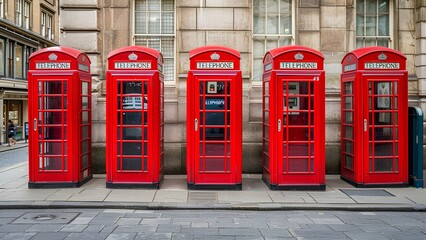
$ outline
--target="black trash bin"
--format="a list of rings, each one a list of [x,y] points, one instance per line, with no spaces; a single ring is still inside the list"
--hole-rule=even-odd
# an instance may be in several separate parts
[[[409,107],[409,182],[411,186],[418,188],[423,188],[423,113],[421,108],[417,107]]]

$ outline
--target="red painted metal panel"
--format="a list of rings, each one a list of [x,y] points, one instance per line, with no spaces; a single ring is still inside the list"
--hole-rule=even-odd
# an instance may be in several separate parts
[[[191,68],[188,74],[187,85],[187,167],[188,187],[193,188],[220,188],[241,189],[242,153],[242,77],[240,69],[240,54],[235,50],[220,46],[207,46],[191,50],[190,55],[190,64]]]
[[[342,73],[341,77],[342,87],[342,127],[341,177],[356,186],[365,187],[384,186],[408,186],[408,180],[408,121],[408,78],[406,68],[406,57],[397,51],[382,47],[368,47],[359,49],[347,54],[342,61]],[[348,110],[348,102],[353,102],[353,106]],[[348,119],[353,119],[352,123],[348,124]]]
[[[287,46],[271,50],[265,54],[264,61],[263,88],[263,180],[272,189],[316,189],[321,190],[325,189],[325,74],[323,68],[323,55],[318,51],[302,46]]]
[[[137,46],[119,48],[108,55],[107,88],[107,160],[107,187],[142,187],[159,188],[163,177],[164,147],[164,86],[162,70],[163,60],[161,53],[153,49]]]
[[[77,187],[92,177],[91,166],[91,88],[90,59],[83,53],[74,49],[63,47],[52,47],[35,52],[30,56],[29,85],[28,91],[29,99],[29,187]]]

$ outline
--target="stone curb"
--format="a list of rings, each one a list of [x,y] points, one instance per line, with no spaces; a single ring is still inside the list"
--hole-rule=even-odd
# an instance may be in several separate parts
[[[14,150],[23,148],[28,147],[28,144],[24,144],[22,145],[10,147],[0,147],[0,152],[5,152]]]
[[[34,201],[6,202],[0,202],[0,209],[65,209],[69,208],[92,209],[123,209],[146,210],[237,210],[260,211],[346,211],[389,211],[412,212],[426,212],[426,205],[420,204],[415,204],[411,205],[405,204],[328,204],[300,204],[258,203],[247,204],[229,203],[210,203],[206,204],[202,203],[140,203],[94,202],[84,202]]]

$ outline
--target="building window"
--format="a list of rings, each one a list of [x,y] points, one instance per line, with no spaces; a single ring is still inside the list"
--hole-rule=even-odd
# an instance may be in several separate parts
[[[15,78],[23,78],[23,46],[21,45],[15,44],[15,51],[14,55],[15,59]]]
[[[8,41],[7,46],[8,49],[7,54],[7,77],[9,78],[13,78],[13,76],[14,70],[13,72],[14,66],[14,61],[13,56],[14,50],[14,46],[13,42]]]
[[[27,1],[25,1],[24,4],[23,26],[24,28],[29,29],[30,29],[30,13],[31,3]]]
[[[391,20],[390,11],[390,0],[356,0],[356,47],[358,48],[368,46],[378,46],[391,47],[391,37],[390,18]]]
[[[47,39],[51,40],[52,39],[53,39],[52,31],[53,15],[47,12],[43,11],[41,13],[41,35]]]
[[[175,4],[174,0],[135,0],[134,36],[135,45],[144,46],[152,48],[162,52],[164,59],[164,64],[163,68],[164,78],[167,81],[173,81],[175,69],[174,65],[175,59]]]
[[[29,58],[32,53],[35,52],[35,49],[27,46],[24,49],[25,54],[24,57],[24,62],[25,60],[24,67],[24,78],[27,78],[27,72],[29,69]]]
[[[24,0],[15,0],[15,23],[20,26],[22,26],[22,13],[23,3],[22,1]]]
[[[4,1],[6,0],[0,0],[0,17],[3,18],[4,16]]]
[[[262,79],[263,67],[263,59],[264,55],[268,50],[282,46],[288,45],[292,45],[294,41],[294,13],[292,0],[253,0],[253,76],[253,81],[259,81]]]
[[[5,49],[6,51],[5,47],[5,43],[4,39],[0,39],[0,76],[4,76],[5,74]]]

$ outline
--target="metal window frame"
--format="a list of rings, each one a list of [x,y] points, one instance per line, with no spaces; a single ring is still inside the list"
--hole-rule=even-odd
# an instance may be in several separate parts
[[[137,34],[135,33],[136,23],[135,19],[136,15],[136,1],[148,1],[146,0],[134,0],[132,6],[133,9],[131,9],[132,15],[131,28],[132,40],[132,44],[135,45],[136,43],[136,37],[159,37],[157,38],[161,39],[164,37],[172,37],[174,41],[173,42],[173,57],[167,57],[163,56],[163,59],[173,59],[173,75],[171,80],[164,80],[165,86],[174,85],[175,85],[176,81],[176,75],[177,77],[176,70],[177,72],[176,61],[176,49],[177,45],[176,36],[176,0],[174,0],[174,8],[173,12],[174,14],[173,33],[169,34],[165,34],[161,33],[162,22],[161,18],[162,8],[162,1],[164,0],[160,0],[160,10],[158,11],[149,11],[148,8],[148,4],[145,11],[146,13],[155,12],[159,12],[160,14],[160,33],[158,34],[151,34],[147,33],[143,34]],[[145,26],[148,32],[148,21],[146,21]],[[160,51],[162,48],[162,42],[160,39]],[[170,11],[164,11],[167,12],[172,12]]]
[[[297,2],[293,0],[288,0],[291,1],[291,9],[292,29],[291,34],[267,34],[267,24],[268,12],[267,8],[268,4],[268,0],[260,0],[264,1],[265,7],[265,15],[264,13],[265,24],[264,28],[266,33],[254,33],[254,26],[255,22],[254,17],[254,1],[252,1],[252,45],[252,53],[251,80],[254,85],[262,86],[262,78],[258,79],[254,79],[254,59],[255,61],[254,54],[254,40],[263,38],[263,48],[264,46],[263,52],[265,53],[268,51],[267,46],[267,40],[273,38],[277,38],[277,44],[279,47],[279,43],[282,38],[290,38],[291,45],[295,45],[295,30],[296,26],[295,21],[296,19],[295,14],[296,6]],[[279,0],[278,3],[278,32],[279,32],[281,21],[281,16],[280,7],[281,1]]]

